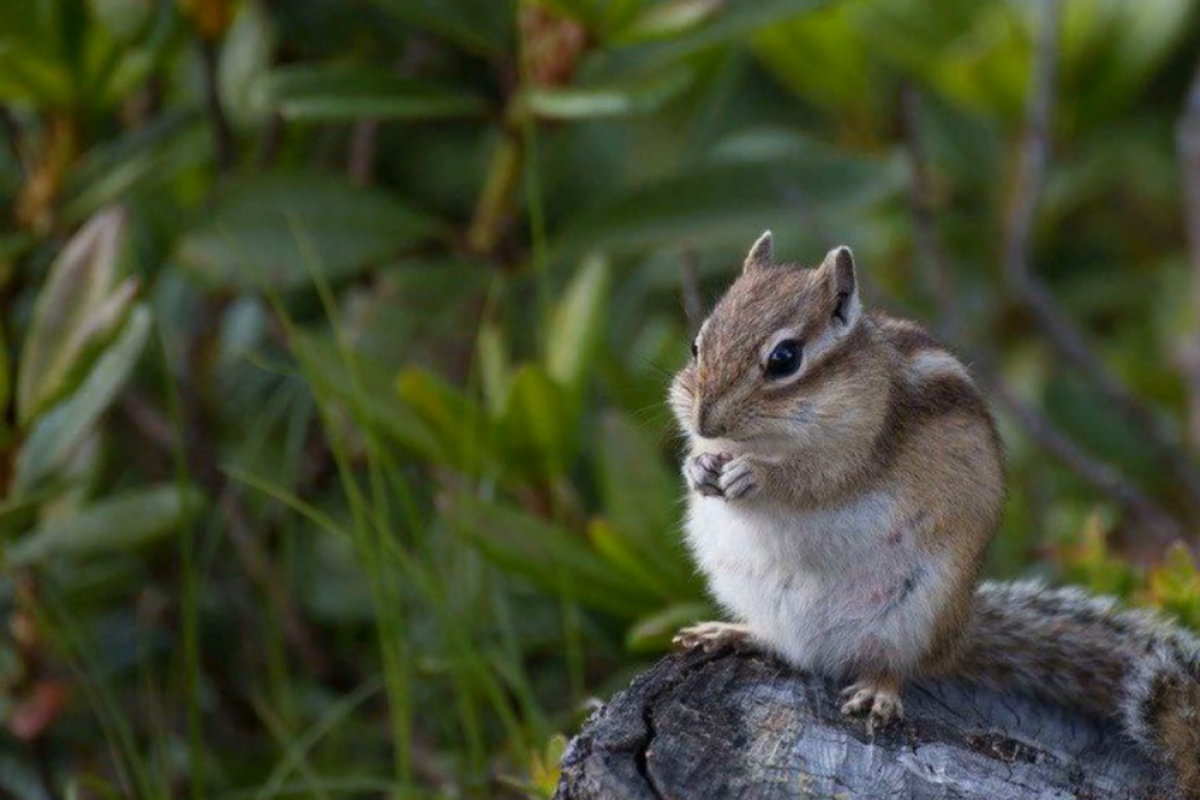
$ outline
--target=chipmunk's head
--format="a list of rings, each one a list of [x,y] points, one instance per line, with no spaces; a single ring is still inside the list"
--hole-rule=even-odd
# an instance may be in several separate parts
[[[860,302],[854,257],[844,245],[830,251],[818,268],[808,269],[773,261],[771,233],[767,231],[755,242],[745,260],[741,274],[702,325],[692,346],[692,359],[676,377],[671,387],[670,404],[683,430],[695,440],[715,440],[723,450],[785,452],[848,441],[847,437],[874,436],[886,407],[889,382],[886,357]]]

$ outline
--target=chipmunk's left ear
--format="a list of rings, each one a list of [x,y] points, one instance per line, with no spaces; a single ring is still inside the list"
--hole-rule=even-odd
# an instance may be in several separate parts
[[[771,231],[766,229],[751,247],[743,263],[743,274],[773,267],[773,243]]]
[[[834,301],[832,316],[836,324],[847,330],[856,324],[862,312],[862,308],[858,293],[858,283],[856,275],[856,267],[853,255],[850,249],[843,245],[830,250],[824,259],[820,268],[827,276]]]

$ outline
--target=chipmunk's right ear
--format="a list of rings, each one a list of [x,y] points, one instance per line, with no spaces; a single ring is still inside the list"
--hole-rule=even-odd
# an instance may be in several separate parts
[[[771,231],[767,230],[763,232],[750,249],[743,264],[743,274],[767,268],[773,267],[773,243]]]
[[[862,307],[858,294],[858,285],[855,262],[852,252],[848,247],[841,245],[829,251],[825,257],[819,269],[828,275],[829,284],[834,303],[832,315],[836,322],[845,330],[853,328],[862,312]]]

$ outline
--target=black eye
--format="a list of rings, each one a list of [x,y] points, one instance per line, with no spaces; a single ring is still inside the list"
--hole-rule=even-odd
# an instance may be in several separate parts
[[[691,347],[691,354],[694,359],[698,357],[698,339],[693,340]]]
[[[801,365],[802,349],[800,341],[789,339],[778,343],[768,356],[765,368],[765,373],[768,378],[775,379],[787,377],[796,373]]]

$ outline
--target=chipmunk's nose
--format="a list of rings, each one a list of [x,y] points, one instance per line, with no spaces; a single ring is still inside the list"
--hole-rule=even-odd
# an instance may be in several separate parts
[[[726,426],[716,419],[714,411],[714,402],[710,399],[705,399],[700,402],[697,413],[697,431],[703,438],[719,438],[727,432]]]

